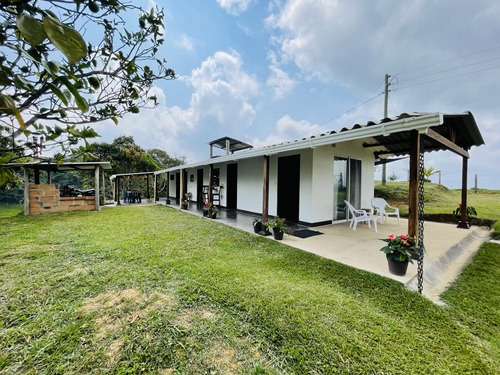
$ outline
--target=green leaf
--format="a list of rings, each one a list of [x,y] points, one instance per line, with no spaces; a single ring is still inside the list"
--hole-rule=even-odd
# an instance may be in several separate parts
[[[110,118],[112,119],[116,126],[117,124],[118,126],[118,119],[115,117]]]
[[[67,107],[68,103],[66,96],[64,94],[58,87],[51,83],[48,83],[48,85],[52,92],[53,92]]]
[[[48,16],[44,17],[43,24],[44,29],[49,39],[68,59],[69,64],[74,64],[86,56],[87,50],[85,41],[81,35],[74,29],[60,22],[57,18]]]
[[[0,186],[4,185],[7,181],[14,178],[14,175],[11,170],[7,169],[0,169]]]
[[[59,71],[60,70],[60,66],[59,62],[55,61],[43,61],[42,64],[48,72],[52,75],[56,75]]]
[[[21,31],[23,37],[27,40],[30,45],[34,47],[43,42],[47,37],[43,24],[38,20],[26,14],[22,14],[17,17],[17,21],[16,21],[18,29]]]
[[[85,113],[89,110],[89,106],[88,103],[85,98],[82,97],[75,86],[66,78],[64,77],[60,77],[61,82],[65,85],[72,94],[75,100],[75,102],[80,110]]]
[[[89,84],[96,90],[100,88],[100,82],[98,78],[94,77],[89,77],[88,80]]]

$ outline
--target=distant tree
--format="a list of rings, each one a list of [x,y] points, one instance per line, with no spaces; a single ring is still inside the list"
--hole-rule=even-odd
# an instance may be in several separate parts
[[[150,93],[153,83],[158,80],[175,78],[174,70],[166,68],[166,61],[155,57],[163,41],[163,10],[144,11],[132,2],[125,0],[5,0],[1,0],[0,8],[0,166],[24,156],[37,156],[42,138],[46,148],[60,150],[54,156],[59,161],[69,155],[86,157],[88,140],[98,135],[88,124],[111,120],[118,125],[118,119],[129,113],[139,113],[141,108],[152,108],[156,106],[156,97]],[[10,171],[0,168],[0,184],[14,175]],[[126,14],[137,14],[137,23],[135,27],[123,18]],[[78,146],[82,139],[85,146]]]
[[[169,155],[163,150],[156,148],[147,151],[153,157],[160,169],[165,169],[184,164],[186,163],[185,157],[175,158]]]

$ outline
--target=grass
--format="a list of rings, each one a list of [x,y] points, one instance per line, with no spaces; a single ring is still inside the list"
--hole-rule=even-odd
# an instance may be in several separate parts
[[[427,373],[450,374],[494,374],[500,366],[498,347],[498,296],[489,299],[488,293],[499,289],[498,262],[479,262],[480,271],[472,271],[446,294],[449,308],[437,306],[394,281],[298,250],[279,243],[162,206],[109,208],[96,212],[79,212],[32,217],[17,216],[0,219],[0,372],[28,374],[112,373],[199,374],[278,374],[295,373],[414,374]],[[492,244],[480,254],[486,259],[500,251],[500,246]],[[460,299],[466,289],[469,298]]]
[[[433,183],[424,183],[424,210],[426,214],[450,214],[459,207],[458,205],[461,200],[461,189],[449,189],[445,186]],[[472,206],[476,209],[479,218],[495,220],[493,238],[500,239],[500,190],[491,190],[479,189],[477,195],[473,189],[469,189],[467,194],[468,198],[468,206]],[[387,182],[386,186],[382,186],[380,182],[376,182],[375,189],[375,196],[384,198],[389,202],[399,207],[402,214],[408,214],[408,182]]]

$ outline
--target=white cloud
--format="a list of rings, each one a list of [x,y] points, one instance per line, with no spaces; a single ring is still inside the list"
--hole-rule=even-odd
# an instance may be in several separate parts
[[[112,127],[108,124],[99,126],[95,128],[104,138],[109,140],[121,135],[132,135],[138,144],[147,149],[154,148],[160,148],[172,155],[185,155],[191,160],[200,160],[208,157],[208,147],[205,142],[227,135],[232,136],[253,124],[256,113],[249,100],[257,95],[259,91],[258,81],[243,70],[241,56],[235,51],[228,53],[219,51],[204,61],[199,68],[193,70],[190,76],[185,76],[178,80],[171,82],[171,85],[186,84],[193,88],[189,107],[184,109],[178,106],[168,107],[164,91],[159,88],[153,88],[153,94],[157,95],[159,106],[154,110],[143,110],[137,115],[131,115],[121,120],[118,127]],[[186,150],[192,151],[186,155]]]
[[[189,51],[193,51],[194,49],[192,40],[189,36],[185,34],[181,34],[177,40],[175,41],[176,45],[182,49]]]
[[[279,67],[280,64],[277,60],[276,54],[272,52],[268,53],[268,58],[271,62],[269,68],[271,73],[269,78],[267,80],[266,84],[274,89],[274,99],[280,99],[284,98],[287,94],[293,90],[298,83],[297,81],[289,77],[287,73]]]
[[[293,119],[288,115],[285,115],[276,122],[276,132],[269,135],[264,141],[256,138],[251,143],[256,147],[261,147],[303,138],[317,133],[321,131],[321,129],[318,125],[314,125],[305,120],[297,121]]]
[[[246,11],[253,0],[217,0],[218,4],[224,9],[225,9],[227,13],[234,15],[238,15]]]

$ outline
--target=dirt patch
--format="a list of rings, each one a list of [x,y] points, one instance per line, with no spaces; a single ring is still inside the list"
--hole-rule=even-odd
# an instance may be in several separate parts
[[[208,320],[214,318],[216,315],[216,313],[210,310],[202,308],[194,308],[192,309],[185,309],[179,312],[175,319],[174,323],[176,326],[180,326],[189,329],[191,329],[196,322],[202,320]]]
[[[109,347],[109,349],[105,355],[108,361],[108,362],[113,363],[117,360],[116,359],[121,352],[123,348],[124,344],[122,339],[119,339],[112,341]]]
[[[112,340],[105,355],[108,362],[114,363],[123,349],[124,342],[120,335],[120,331],[122,331],[128,326],[144,317],[153,310],[170,309],[174,306],[175,302],[174,298],[167,294],[158,294],[148,295],[134,289],[127,289],[119,291],[110,291],[101,294],[95,297],[86,299],[82,305],[81,310],[84,313],[95,313],[94,327],[96,328],[95,337],[100,340],[106,339],[108,337],[120,337],[120,338]],[[146,337],[149,341],[150,337]]]

